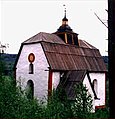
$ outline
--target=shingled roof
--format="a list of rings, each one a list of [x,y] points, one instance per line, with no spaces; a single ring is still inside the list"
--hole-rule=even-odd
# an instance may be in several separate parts
[[[27,44],[41,42],[42,41],[46,42],[55,43],[61,44],[65,44],[57,35],[53,34],[45,33],[46,32],[41,32],[37,34],[23,42],[23,44]]]
[[[91,47],[91,45],[89,49],[87,44],[85,47],[78,47],[74,45],[65,44],[61,44],[49,43],[43,42],[41,43],[45,53],[47,59],[50,66],[52,70],[81,70],[96,71],[100,72],[102,71],[106,71],[106,67],[102,57],[101,56],[99,52],[99,50],[94,47]],[[82,42],[81,40],[80,42]]]
[[[106,68],[105,64],[102,57],[99,52],[99,50],[85,41],[81,40],[79,40],[79,46],[68,44],[64,43],[64,41],[56,35],[54,34],[52,34],[41,32],[36,35],[23,42],[18,55],[17,60],[20,54],[22,46],[26,44],[37,43],[41,43],[45,54],[48,61],[49,65],[52,70],[59,70],[57,71],[66,70],[81,70],[96,71],[100,72],[103,71],[107,71]],[[18,62],[16,60],[15,67],[17,63]]]
[[[61,89],[60,88],[64,90],[66,94],[68,99],[71,100],[75,100],[76,98],[77,93],[76,95],[76,88],[75,90],[76,86],[77,85],[81,82],[83,82],[85,76],[87,76],[89,83],[91,87],[92,91],[94,95],[94,98],[97,99],[98,99],[97,95],[95,91],[92,83],[91,80],[89,73],[89,72],[81,70],[82,71],[77,70],[79,71],[67,71],[63,72],[63,74],[61,78],[58,86],[57,89]]]
[[[69,100],[75,100],[76,96],[75,87],[79,82],[82,82],[86,74],[86,71],[69,71],[65,72],[63,77],[62,77],[58,86],[59,89],[60,87],[64,89],[67,96]]]

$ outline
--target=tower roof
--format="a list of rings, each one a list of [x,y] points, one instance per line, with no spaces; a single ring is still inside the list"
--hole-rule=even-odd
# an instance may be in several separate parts
[[[62,20],[62,24],[57,30],[54,34],[58,35],[65,43],[70,44],[76,45],[79,46],[78,39],[78,34],[73,32],[73,31],[69,25],[68,24],[68,20],[66,16],[66,8],[65,10],[64,13],[65,11],[64,18]]]
[[[64,18],[62,20],[62,24],[57,31],[60,32],[66,32],[64,31],[72,32],[72,30],[70,26],[68,24],[68,20],[66,16],[66,8],[65,10],[64,13],[65,11]]]

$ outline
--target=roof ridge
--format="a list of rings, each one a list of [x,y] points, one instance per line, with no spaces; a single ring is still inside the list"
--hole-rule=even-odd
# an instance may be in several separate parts
[[[43,32],[39,32],[39,33],[31,37],[23,42],[22,44],[26,44],[30,43],[28,44],[34,43],[41,42],[41,41],[53,43],[64,44],[64,42],[61,38],[54,34],[50,33]]]

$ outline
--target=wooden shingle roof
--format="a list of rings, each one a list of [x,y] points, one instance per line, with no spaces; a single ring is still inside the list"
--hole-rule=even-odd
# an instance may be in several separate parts
[[[23,44],[28,44],[41,42],[41,41],[53,43],[64,44],[65,44],[57,35],[43,32],[41,32],[37,34],[23,42]]]
[[[103,71],[107,71],[106,68],[105,64],[102,57],[101,56],[99,52],[99,50],[94,47],[92,47],[88,48],[88,45],[87,45],[83,47],[79,47],[74,45],[65,44],[61,44],[49,43],[43,42],[41,43],[45,53],[47,59],[50,66],[52,70],[82,70],[95,71],[99,71],[99,72]],[[81,40],[80,42],[82,42]]]
[[[58,86],[59,89],[60,87],[63,88],[66,94],[68,99],[71,100],[75,100],[76,97],[75,86],[81,82],[82,82],[86,74],[86,71],[67,71],[63,77],[60,81],[60,82]]]
[[[98,99],[97,95],[95,91],[92,83],[91,80],[89,73],[89,72],[81,70],[82,71],[77,70],[79,71],[69,71],[63,72],[63,74],[64,72],[63,77],[61,77],[58,87],[59,89],[61,87],[65,92],[67,96],[68,99],[71,100],[75,100],[76,98],[77,92],[76,94],[76,89],[75,89],[77,84],[78,84],[84,80],[85,76],[87,76],[90,86],[94,95],[94,98],[97,99]]]

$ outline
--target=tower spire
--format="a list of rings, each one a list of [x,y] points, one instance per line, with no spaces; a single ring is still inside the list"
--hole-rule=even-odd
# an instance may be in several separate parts
[[[66,5],[64,3],[63,7],[64,5],[64,10],[65,14],[64,18],[66,18]]]
[[[62,25],[64,25],[68,24],[68,19],[66,17],[66,5],[64,3],[63,7],[64,5],[64,12],[65,14],[63,19],[62,20]]]

